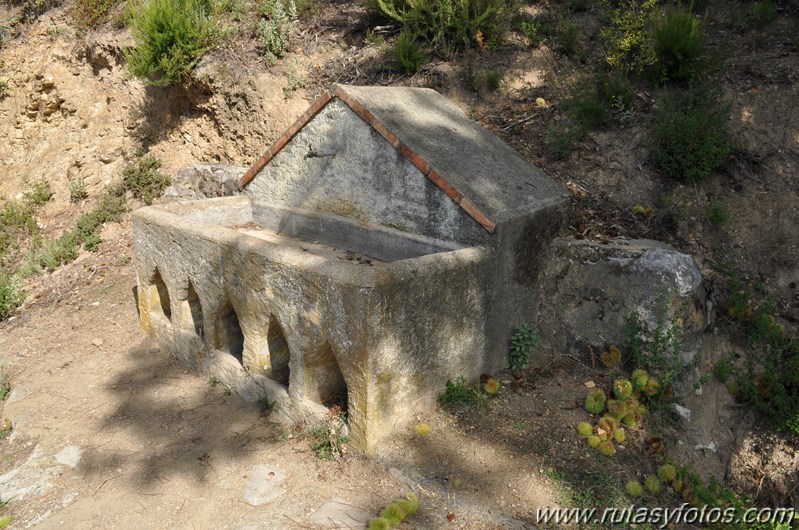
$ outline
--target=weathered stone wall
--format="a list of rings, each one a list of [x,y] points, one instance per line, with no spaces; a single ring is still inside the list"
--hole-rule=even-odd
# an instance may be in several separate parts
[[[395,148],[383,139],[354,112],[339,100],[333,100],[282,149],[245,189],[247,194],[273,204],[302,208],[346,216],[368,224],[381,225],[424,236],[467,243],[477,243],[487,241],[489,234],[457,204],[432,183]]]

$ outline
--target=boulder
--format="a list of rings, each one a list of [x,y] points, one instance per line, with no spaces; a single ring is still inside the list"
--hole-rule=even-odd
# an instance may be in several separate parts
[[[195,200],[218,197],[238,195],[242,192],[239,184],[239,180],[247,168],[221,164],[197,164],[182,168],[173,176],[172,183],[165,192],[163,202]]]

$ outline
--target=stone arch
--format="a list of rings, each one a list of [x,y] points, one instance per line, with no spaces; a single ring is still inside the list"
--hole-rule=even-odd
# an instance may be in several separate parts
[[[172,314],[168,288],[162,277],[158,268],[156,267],[153,274],[150,279],[149,284],[149,309],[151,313],[159,314],[157,309],[160,309],[160,313],[168,319],[171,319]]]
[[[287,386],[289,385],[290,371],[290,350],[282,327],[276,316],[272,314],[269,319],[266,338],[266,347],[268,351],[268,356],[270,368],[266,375],[280,383]]]
[[[232,304],[228,301],[217,313],[217,317],[214,321],[214,327],[213,340],[212,344],[215,349],[228,352],[241,364],[243,363],[244,335],[236,312]]]
[[[198,295],[192,283],[189,279],[186,291],[186,298],[181,303],[181,326],[185,331],[192,332],[199,336],[203,336],[204,321],[204,317],[201,303]]]
[[[305,364],[305,386],[306,396],[313,401],[328,407],[338,407],[343,412],[347,412],[348,396],[348,388],[332,347],[329,342],[325,341],[321,348],[314,354],[307,358]]]

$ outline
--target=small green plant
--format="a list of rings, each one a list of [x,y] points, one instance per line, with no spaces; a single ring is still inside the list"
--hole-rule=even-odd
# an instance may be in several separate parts
[[[131,191],[134,196],[148,204],[152,204],[153,200],[161,195],[171,182],[170,177],[159,172],[161,161],[157,158],[153,156],[146,156],[139,161],[138,164],[132,164],[126,167],[123,172],[123,180],[125,188]]]
[[[75,5],[71,12],[72,18],[80,28],[89,29],[94,29],[99,27],[107,20],[109,11],[117,5],[117,0],[76,0]]]
[[[729,223],[732,217],[732,214],[723,202],[719,200],[713,200],[706,210],[705,214],[707,218],[714,227],[718,229]]]
[[[750,21],[753,28],[759,31],[764,29],[773,22],[776,17],[777,6],[773,0],[760,0],[762,1],[755,2],[752,8]]]
[[[332,411],[327,420],[320,423],[310,431],[311,439],[311,449],[319,459],[331,461],[336,460],[346,454],[346,445],[349,441],[349,437],[345,434],[346,428],[346,418],[344,414]]]
[[[512,337],[510,342],[509,365],[510,370],[516,372],[526,368],[529,364],[533,353],[538,346],[540,339],[538,330],[526,324],[521,324],[517,326],[516,331]]]
[[[4,99],[9,93],[9,89],[8,84],[5,80],[0,80],[0,100]]]
[[[641,392],[647,396],[654,397],[664,386],[668,386],[682,375],[684,369],[680,356],[680,341],[681,329],[677,323],[673,323],[668,327],[662,323],[657,325],[649,337],[644,337],[644,330],[643,325],[637,313],[632,313],[626,320],[625,329],[634,363],[641,371],[636,374],[638,383],[645,382],[640,388]]]
[[[498,91],[501,86],[503,76],[501,71],[497,70],[490,70],[485,73],[484,78],[486,87],[491,91]]]
[[[10,274],[4,271],[0,270],[0,321],[5,319],[18,307],[24,302],[24,293],[22,289],[22,283],[20,278],[16,275]]]
[[[53,194],[49,181],[42,179],[29,184],[31,189],[23,194],[23,201],[32,207],[40,207],[47,203],[52,198]]]
[[[261,396],[256,402],[257,405],[261,413],[265,414],[275,409],[276,403],[266,396]]]
[[[542,29],[542,23],[534,18],[533,20],[522,20],[519,24],[519,29],[526,38],[530,46],[536,47],[543,41],[544,37]]]
[[[203,54],[213,46],[218,37],[211,15],[211,0],[141,0],[138,9],[130,9],[130,27],[137,46],[125,51],[128,70],[135,76],[141,78],[154,85],[163,86],[182,84],[186,81],[190,72]]]
[[[392,51],[395,58],[405,73],[409,76],[415,74],[426,60],[426,55],[422,46],[418,40],[409,32],[403,31],[398,35],[393,44]]]
[[[214,376],[210,376],[209,379],[209,385],[213,388],[219,385],[220,383],[220,381],[218,377]]]
[[[263,46],[267,64],[271,66],[280,58],[284,56],[288,48],[290,36],[294,30],[298,16],[295,1],[289,0],[286,5],[283,0],[264,0],[260,10],[262,16],[257,25],[259,40]]]
[[[287,98],[290,93],[306,86],[306,79],[302,71],[302,62],[297,58],[294,62],[293,66],[287,66],[284,70],[288,85],[284,91]]]
[[[447,379],[445,386],[445,392],[437,397],[440,405],[445,406],[461,405],[464,406],[475,406],[483,402],[483,397],[478,388],[472,385],[469,385],[463,376],[459,376],[454,379]]]
[[[74,204],[80,202],[88,197],[88,192],[86,188],[85,183],[82,178],[77,178],[73,180],[69,180],[68,184],[68,188],[70,196],[70,202]]]
[[[385,36],[381,33],[371,29],[368,30],[365,38],[368,43],[381,49],[385,44]]]
[[[0,401],[4,401],[10,393],[11,389],[11,385],[7,374],[4,369],[4,367],[0,365]]]
[[[399,0],[373,0],[373,5],[385,16],[398,22],[411,37],[425,43],[433,50],[445,55],[457,49],[465,47],[489,45],[498,42],[507,29],[511,18],[518,6],[511,0],[434,0],[426,2]]]
[[[410,490],[406,496],[396,500],[381,510],[379,517],[374,518],[369,521],[368,530],[387,530],[401,524],[406,518],[415,514],[418,509],[418,499],[415,493]]]
[[[670,92],[663,97],[655,119],[653,135],[653,156],[658,165],[670,176],[682,181],[692,183],[702,180],[727,161],[733,151],[733,145],[727,119],[728,107],[718,101],[713,90],[703,85],[696,85],[683,92]]]
[[[732,375],[734,368],[732,361],[733,357],[731,354],[718,360],[713,367],[713,374],[718,381],[722,383],[726,383]]]
[[[555,159],[562,160],[568,158],[578,142],[583,139],[584,133],[582,128],[577,125],[566,120],[565,122],[553,122],[548,126],[545,142],[546,147],[548,151]]]
[[[655,25],[653,32],[654,51],[656,58],[656,67],[659,79],[663,81],[668,80],[684,81],[694,76],[698,71],[700,60],[703,54],[706,38],[699,18],[685,8],[680,7],[668,11]]]
[[[579,28],[571,16],[564,16],[559,20],[555,37],[555,41],[558,49],[563,53],[567,55],[573,55],[577,50],[579,35]]]
[[[656,9],[657,0],[620,0],[616,2],[603,1],[611,23],[601,30],[601,34],[607,45],[607,62],[614,68],[624,72],[630,72],[641,73],[647,67],[655,62],[655,54],[650,37],[650,31],[651,21]]]

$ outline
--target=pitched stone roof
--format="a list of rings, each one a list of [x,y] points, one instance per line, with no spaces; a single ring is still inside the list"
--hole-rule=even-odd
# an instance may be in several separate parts
[[[285,145],[333,99],[341,100],[388,142],[400,151],[409,161],[489,232],[493,232],[498,224],[519,214],[533,211],[563,200],[566,193],[561,187],[494,134],[470,119],[457,107],[443,96],[431,89],[400,87],[366,87],[336,85],[321,95],[310,107],[241,178],[240,184],[245,187]]]

